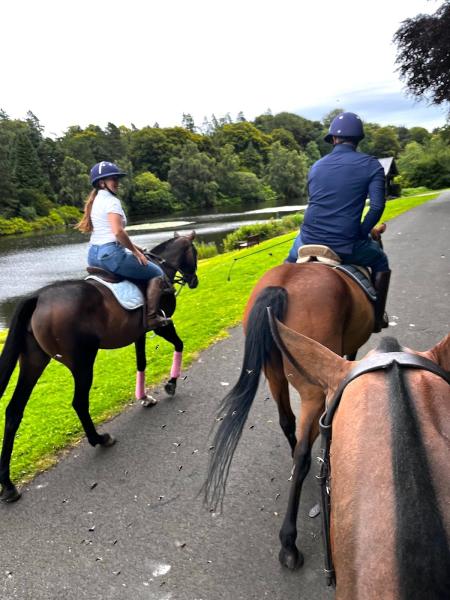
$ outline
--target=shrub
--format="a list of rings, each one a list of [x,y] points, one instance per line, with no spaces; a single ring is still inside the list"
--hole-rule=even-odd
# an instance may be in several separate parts
[[[234,249],[237,241],[244,240],[250,236],[258,234],[261,239],[269,239],[290,231],[297,229],[303,220],[303,215],[299,213],[295,215],[289,215],[280,219],[272,219],[266,222],[242,226],[224,238],[224,247],[225,251],[230,251]]]
[[[198,255],[198,259],[203,259],[210,258],[218,254],[218,250],[217,246],[215,242],[209,243],[201,242],[195,243]]]

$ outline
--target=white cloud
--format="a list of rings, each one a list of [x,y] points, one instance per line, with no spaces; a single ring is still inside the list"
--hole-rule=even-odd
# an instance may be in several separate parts
[[[136,0],[100,2],[81,0],[72,4],[50,1],[6,0],[2,6],[2,34],[0,50],[2,56],[0,105],[13,117],[22,118],[30,108],[50,132],[60,133],[70,125],[94,123],[104,126],[108,121],[140,127],[158,121],[163,127],[180,123],[183,112],[192,114],[198,124],[206,116],[230,113],[233,117],[241,110],[250,119],[270,108],[274,111],[298,111],[302,107],[323,106],[326,112],[337,106],[336,99],[348,98],[345,108],[352,110],[352,93],[363,90],[377,89],[402,90],[394,66],[396,50],[391,38],[402,20],[422,12],[433,12],[439,4],[425,0],[409,0],[369,2],[365,0],[325,0],[308,4],[294,0],[227,1],[207,0],[166,0],[162,2]]]

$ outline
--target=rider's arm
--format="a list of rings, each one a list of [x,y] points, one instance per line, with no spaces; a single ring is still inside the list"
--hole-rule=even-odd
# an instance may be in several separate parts
[[[365,217],[361,225],[361,239],[367,238],[367,237],[372,229],[379,221],[383,213],[385,205],[385,179],[383,167],[379,163],[370,181],[368,191],[370,202],[370,208]]]
[[[108,220],[111,226],[112,233],[114,234],[118,242],[123,246],[131,251],[136,257],[140,263],[144,265],[148,263],[148,259],[143,255],[139,248],[134,245],[123,227],[122,216],[116,213],[108,213]]]

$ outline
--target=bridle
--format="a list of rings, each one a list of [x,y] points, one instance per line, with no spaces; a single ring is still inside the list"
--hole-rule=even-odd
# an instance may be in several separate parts
[[[196,276],[196,273],[190,274],[186,273],[181,270],[179,266],[163,258],[151,251],[145,250],[145,255],[150,259],[160,265],[162,269],[166,272],[166,268],[172,270],[174,274],[173,276],[172,283],[180,286],[175,295],[177,296],[185,285],[190,283]],[[181,275],[177,275],[178,272]]]
[[[450,385],[450,373],[432,361],[424,357],[406,352],[387,352],[375,354],[363,360],[349,372],[339,385],[333,397],[320,418],[319,425],[321,436],[321,455],[318,459],[320,464],[320,471],[317,477],[321,490],[322,529],[325,558],[325,573],[327,585],[336,585],[336,577],[332,560],[330,536],[330,512],[331,508],[330,487],[331,470],[330,463],[330,450],[332,435],[332,423],[334,415],[338,407],[343,393],[347,385],[356,378],[367,373],[379,370],[389,371],[395,364],[400,367],[426,370],[439,376]],[[297,367],[297,361],[289,354],[289,360]]]

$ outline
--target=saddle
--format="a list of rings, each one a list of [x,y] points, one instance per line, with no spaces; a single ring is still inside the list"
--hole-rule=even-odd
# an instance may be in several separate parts
[[[311,262],[315,262],[329,266],[343,272],[357,283],[373,303],[377,300],[377,293],[371,281],[371,274],[369,270],[359,265],[342,264],[341,258],[330,248],[324,245],[309,244],[300,247],[298,253],[298,258],[296,262],[301,264]]]
[[[137,286],[144,295],[145,293],[148,281],[132,279],[128,279],[124,277],[105,270],[98,267],[92,267],[88,266],[86,269],[90,276],[95,276],[96,279],[112,284],[119,283],[123,281],[128,281]],[[163,277],[165,285],[163,290],[163,294],[175,294],[176,290],[165,274]]]

